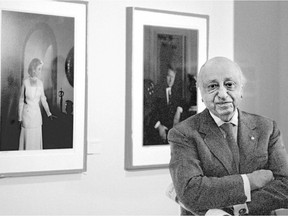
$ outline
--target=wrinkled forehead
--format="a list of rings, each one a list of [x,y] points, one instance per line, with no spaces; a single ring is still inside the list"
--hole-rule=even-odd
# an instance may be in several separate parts
[[[238,66],[232,62],[228,61],[211,61],[213,62],[209,62],[203,66],[204,67],[200,70],[199,77],[203,83],[206,83],[210,81],[217,81],[221,82],[227,80],[232,80],[238,83],[242,82],[241,81],[241,72]]]

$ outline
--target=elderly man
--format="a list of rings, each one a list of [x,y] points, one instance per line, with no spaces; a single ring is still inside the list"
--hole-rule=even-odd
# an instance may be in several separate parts
[[[223,57],[216,57],[207,61],[202,67],[198,76],[197,84],[200,89],[202,99],[206,107],[204,111],[181,122],[169,131],[168,138],[171,148],[171,159],[169,168],[178,199],[185,208],[181,208],[181,213],[185,215],[210,213],[214,209],[221,209],[231,214],[267,215],[276,209],[288,207],[288,165],[287,154],[280,137],[280,132],[274,121],[267,118],[238,110],[238,106],[242,98],[242,91],[245,80],[240,68],[235,62]]]

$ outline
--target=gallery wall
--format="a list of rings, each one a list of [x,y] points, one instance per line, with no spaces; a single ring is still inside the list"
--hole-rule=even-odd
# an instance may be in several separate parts
[[[179,215],[179,207],[165,196],[165,190],[171,181],[168,169],[161,169],[134,171],[124,171],[125,130],[126,60],[126,7],[139,7],[209,15],[209,57],[221,55],[233,58],[233,1],[226,1],[148,0],[125,1],[121,0],[90,0],[88,7],[88,50],[87,54],[88,60],[87,70],[88,78],[88,95],[87,135],[88,143],[87,172],[80,174],[71,174],[40,176],[9,178],[0,179],[0,201],[1,205],[0,214],[5,215],[9,214],[16,215],[24,214],[29,215],[37,214],[58,215],[64,214],[100,215]],[[27,4],[32,3],[28,0]]]
[[[248,81],[245,90],[242,106],[244,110],[266,116],[275,120],[281,131],[286,148],[288,149],[288,118],[286,114],[286,109],[288,104],[287,89],[288,85],[287,81],[288,55],[287,29],[288,25],[287,18],[288,2],[284,1],[235,1],[234,8],[234,57],[241,67]]]

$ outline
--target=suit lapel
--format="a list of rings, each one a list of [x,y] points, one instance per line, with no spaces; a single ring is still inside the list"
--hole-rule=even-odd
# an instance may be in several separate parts
[[[232,155],[226,142],[220,130],[206,108],[202,113],[203,117],[201,120],[200,127],[199,131],[204,134],[204,141],[210,150],[214,155],[223,165],[226,169],[229,174],[233,174],[236,172],[232,167]]]
[[[204,141],[210,150],[214,155],[223,165],[226,169],[229,174],[233,174],[237,173],[232,167],[232,156],[228,146],[220,130],[217,125],[213,119],[210,115],[208,110],[206,109],[202,112],[202,116],[199,131],[204,134]],[[253,117],[244,113],[239,110],[239,114],[237,142],[238,143],[240,158],[239,173],[248,173],[253,166],[254,160],[254,150],[256,149],[258,137],[258,133],[255,130],[257,126],[253,120]]]
[[[240,157],[240,173],[246,173],[249,171],[249,167],[251,167],[251,163],[253,163],[254,153],[254,151],[257,145],[258,135],[255,130],[256,126],[255,122],[253,120],[252,122],[252,117],[240,111],[239,112],[239,116],[238,137],[238,142]]]

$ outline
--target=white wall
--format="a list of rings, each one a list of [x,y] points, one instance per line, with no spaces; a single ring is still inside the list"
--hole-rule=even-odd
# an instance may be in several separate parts
[[[88,155],[88,169],[86,173],[82,174],[10,178],[0,180],[0,214],[50,214],[82,214],[137,215],[175,215],[179,214],[178,206],[166,198],[165,193],[166,188],[171,181],[168,169],[151,170],[130,172],[124,170],[124,160],[125,108],[125,78],[126,18],[126,6],[133,6],[192,13],[205,14],[210,15],[209,56],[224,55],[233,59],[233,1],[200,1],[176,0],[172,1],[150,0],[141,1],[105,0],[93,0],[89,1],[88,34],[88,132],[89,148],[93,147],[98,154]]]
[[[241,66],[248,80],[247,87],[247,94],[244,95],[243,107],[249,111],[279,119],[279,112],[274,111],[276,107],[272,106],[272,104],[278,104],[279,100],[279,97],[275,97],[275,94],[278,90],[279,70],[278,72],[279,46],[279,24],[278,13],[279,11],[278,2],[271,2],[267,1],[263,2],[255,1],[235,1],[235,19],[234,23],[235,47],[235,59]]]
[[[235,11],[234,28],[235,60],[239,63],[248,79],[242,107],[245,110],[272,118],[276,121],[282,133],[286,148],[288,151],[288,117],[287,113],[288,99],[287,95],[288,83],[288,29],[288,2],[282,1],[236,1],[234,7]]]
[[[287,94],[288,84],[288,1],[235,1],[234,8],[234,42],[235,60],[239,63],[248,79],[247,87],[247,91],[244,97],[242,108],[248,111],[259,114],[264,115],[276,120],[279,127],[282,133],[287,152],[288,150],[288,116],[287,114],[288,100]],[[278,215],[288,215],[288,209],[278,211]]]

